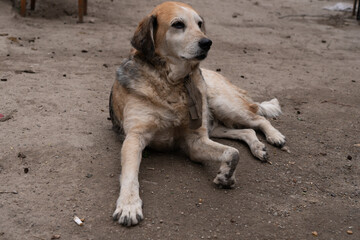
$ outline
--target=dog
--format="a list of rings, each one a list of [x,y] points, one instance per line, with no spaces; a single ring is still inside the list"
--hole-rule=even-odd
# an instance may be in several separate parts
[[[192,161],[200,162],[207,161],[220,161],[220,168],[214,180],[215,184],[223,188],[232,188],[235,183],[235,171],[239,158],[239,150],[213,141],[208,137],[238,139],[248,144],[253,155],[263,161],[268,160],[265,145],[259,141],[253,129],[258,129],[264,133],[268,142],[281,148],[285,143],[285,138],[278,130],[274,128],[266,118],[276,117],[282,112],[277,99],[260,103],[256,103],[247,96],[245,91],[237,87],[224,77],[216,72],[205,69],[199,67],[200,62],[206,58],[212,42],[205,34],[204,19],[189,5],[177,2],[166,2],[155,7],[153,11],[140,22],[132,38],[131,43],[133,47],[129,56],[121,65],[117,71],[116,80],[112,87],[109,104],[110,116],[114,127],[124,138],[121,153],[120,195],[116,203],[116,209],[112,216],[114,220],[125,226],[137,225],[143,218],[142,203],[139,194],[139,186],[138,175],[143,149],[148,146],[158,150],[178,148],[187,154]]]

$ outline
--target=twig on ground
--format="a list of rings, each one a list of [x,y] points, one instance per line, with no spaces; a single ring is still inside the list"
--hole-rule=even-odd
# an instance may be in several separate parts
[[[0,191],[0,194],[8,194],[6,193],[13,194],[18,194],[18,192],[16,191]]]
[[[296,14],[298,15],[288,15],[277,17],[280,19],[291,17],[303,17],[301,18],[308,17],[316,17],[314,18],[318,17],[323,18],[327,17],[331,17],[333,15],[328,14],[316,15],[300,14]]]

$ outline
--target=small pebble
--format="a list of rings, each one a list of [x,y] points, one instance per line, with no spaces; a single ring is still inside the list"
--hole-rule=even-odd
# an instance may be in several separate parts
[[[313,236],[317,237],[318,235],[319,234],[315,231],[313,231],[312,234]]]
[[[288,152],[286,153],[291,153],[290,149],[286,146],[284,146],[280,149],[283,151]]]
[[[349,230],[347,230],[347,234],[351,235],[352,233],[353,235],[353,231]]]

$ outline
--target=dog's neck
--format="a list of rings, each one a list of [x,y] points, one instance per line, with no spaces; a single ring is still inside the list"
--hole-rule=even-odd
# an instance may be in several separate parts
[[[180,83],[184,81],[184,78],[190,74],[193,70],[195,65],[190,62],[186,61],[173,61],[169,60],[171,61],[167,61],[167,67],[168,71],[167,78],[168,82],[175,85]]]
[[[173,84],[177,84],[182,81],[190,72],[191,71],[191,67],[190,66],[182,65],[184,66],[174,65],[171,64],[169,67],[170,72],[169,70],[168,78],[169,82]]]

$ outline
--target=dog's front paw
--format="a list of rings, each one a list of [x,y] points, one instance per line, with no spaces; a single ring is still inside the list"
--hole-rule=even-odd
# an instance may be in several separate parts
[[[229,149],[224,152],[222,157],[224,159],[220,167],[220,169],[218,173],[213,182],[221,188],[233,188],[235,184],[235,170],[239,160],[239,152],[235,149]]]
[[[235,184],[236,181],[234,176],[233,174],[230,178],[228,175],[229,174],[224,174],[220,172],[215,178],[213,181],[218,187],[223,188],[230,189],[228,188],[232,188],[236,185]]]
[[[136,225],[142,220],[143,220],[142,206],[142,202],[140,198],[134,199],[129,199],[123,200],[120,196],[117,202],[117,206],[115,211],[113,214],[113,220],[116,221],[124,226],[129,226]]]
[[[266,138],[269,143],[277,147],[281,147],[280,148],[284,146],[286,142],[286,140],[285,136],[280,133],[280,132],[276,130],[277,131],[275,131],[270,135],[266,137],[268,138]]]

